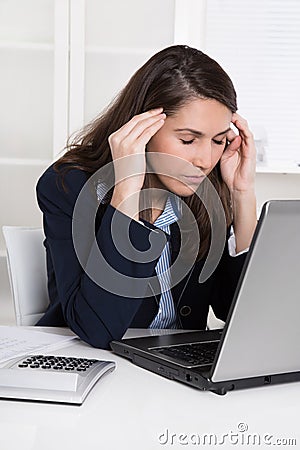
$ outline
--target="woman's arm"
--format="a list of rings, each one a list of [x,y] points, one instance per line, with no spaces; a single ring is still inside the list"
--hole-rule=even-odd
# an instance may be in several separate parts
[[[112,206],[135,220],[139,220],[139,196],[144,182],[146,165],[145,150],[147,144],[154,135],[163,125],[166,118],[162,108],[158,108],[135,116],[118,130],[109,136],[109,143],[114,164],[115,184],[111,202]]]
[[[111,268],[113,273],[110,286],[103,278],[102,264],[98,263],[97,259],[91,260],[91,254],[92,244],[87,235],[86,251],[87,249],[86,267],[82,267],[75,252],[72,233],[72,226],[74,206],[82,187],[85,183],[87,178],[84,172],[77,170],[70,170],[65,176],[64,182],[66,191],[62,187],[59,176],[51,167],[40,179],[37,188],[38,201],[43,214],[45,236],[49,262],[54,273],[51,290],[52,297],[49,301],[53,304],[59,303],[66,323],[79,337],[95,347],[107,348],[110,341],[114,339],[120,339],[131,323],[143,300],[143,295],[146,291],[148,283],[147,279],[153,275],[157,259],[141,264],[133,254],[146,250],[150,243],[158,248],[156,254],[160,255],[165,241],[163,232],[159,230],[154,231],[129,218],[109,205],[106,210],[102,219],[100,227],[96,234],[97,243],[100,249],[101,255]],[[122,275],[142,281],[139,285],[140,297],[131,298],[125,295],[115,293],[109,287],[122,286]],[[115,246],[127,226],[129,230],[130,239],[128,253],[131,259],[121,255]],[[123,227],[118,236],[113,236],[111,232],[111,225],[114,217]],[[85,271],[90,266],[99,277],[95,282]],[[84,213],[95,214],[95,202],[91,200],[91,211],[85,210]],[[91,194],[91,199],[97,196]]]
[[[254,234],[257,222],[255,188],[255,177],[256,153],[253,135],[249,129],[247,121],[239,115],[235,113],[232,117],[232,123],[236,126],[239,131],[239,135],[236,135],[232,130],[228,133],[227,137],[230,143],[223,154],[220,162],[222,177],[230,190],[232,202],[233,220],[233,225],[236,242],[236,252],[238,253],[249,247]]]
[[[256,211],[256,198],[254,192],[248,191],[250,192],[234,192],[232,195],[233,221],[233,226],[235,235],[236,243],[236,253],[238,253],[249,247],[251,243],[253,237],[257,222]]]

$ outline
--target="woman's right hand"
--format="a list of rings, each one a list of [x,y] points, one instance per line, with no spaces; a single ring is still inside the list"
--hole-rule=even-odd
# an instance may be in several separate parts
[[[115,180],[115,185],[111,203],[113,206],[134,219],[138,220],[139,216],[138,210],[139,202],[139,194],[144,182],[146,165],[145,150],[147,144],[159,129],[163,126],[166,116],[163,112],[163,108],[158,108],[135,116],[128,122],[115,132],[110,135],[108,139],[114,164]]]

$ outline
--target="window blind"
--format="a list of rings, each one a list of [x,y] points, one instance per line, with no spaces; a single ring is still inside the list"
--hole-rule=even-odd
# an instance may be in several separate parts
[[[300,165],[300,0],[253,0],[249,1],[231,0],[208,0],[206,4],[205,37],[205,51],[212,57],[218,61],[231,77],[237,90],[239,112],[247,118],[254,133],[258,150],[258,163],[271,165],[275,162],[291,167]]]

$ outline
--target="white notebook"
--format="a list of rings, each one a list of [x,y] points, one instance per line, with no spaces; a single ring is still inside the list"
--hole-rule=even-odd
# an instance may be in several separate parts
[[[37,352],[43,352],[63,347],[72,340],[76,339],[76,335],[65,335],[41,331],[37,328],[36,330],[28,329],[18,326],[0,326],[0,364],[13,358]]]

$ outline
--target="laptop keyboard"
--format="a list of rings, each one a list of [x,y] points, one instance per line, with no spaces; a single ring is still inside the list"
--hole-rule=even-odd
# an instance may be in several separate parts
[[[212,365],[219,342],[220,341],[211,341],[209,342],[205,342],[188,344],[172,345],[174,346],[163,347],[152,349],[153,350],[161,355],[167,356],[173,359],[179,360],[189,365]]]

